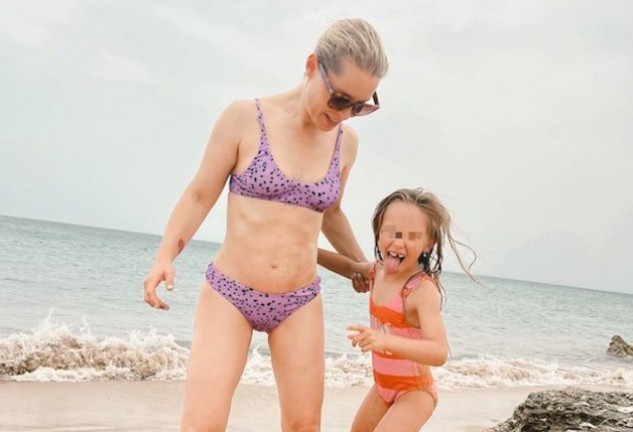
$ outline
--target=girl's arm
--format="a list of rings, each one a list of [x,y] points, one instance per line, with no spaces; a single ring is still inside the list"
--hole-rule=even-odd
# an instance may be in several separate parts
[[[371,264],[367,262],[357,262],[341,254],[318,248],[317,263],[329,270],[349,279],[351,279],[354,273],[360,273],[367,278],[369,276],[369,272],[371,268]]]
[[[431,366],[440,366],[445,363],[448,353],[448,343],[440,309],[441,303],[441,298],[437,288],[433,283],[424,281],[407,298],[408,305],[413,307],[419,322],[422,333],[422,339],[411,339],[377,331],[365,326],[359,325],[348,326],[348,329],[358,333],[348,336],[354,346],[359,345],[363,352],[374,351],[391,354],[423,364]]]
[[[240,140],[241,122],[244,117],[243,113],[249,108],[243,101],[233,103],[227,107],[218,119],[214,127],[205,150],[199,169],[174,208],[168,222],[161,242],[158,249],[154,264],[144,281],[145,301],[153,307],[167,310],[169,306],[156,295],[157,286],[164,281],[168,289],[173,289],[175,272],[172,263],[191,239],[217,200],[223,188],[230,173],[237,162],[238,148]]]

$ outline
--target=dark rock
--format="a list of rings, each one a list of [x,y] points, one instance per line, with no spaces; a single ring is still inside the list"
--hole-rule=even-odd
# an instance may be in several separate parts
[[[633,356],[633,346],[628,344],[618,335],[614,335],[611,340],[610,344],[607,350],[607,354],[614,356],[620,357],[629,356],[627,355]]]
[[[633,431],[633,392],[596,392],[570,387],[562,390],[550,390],[531,393],[525,401],[516,408],[511,418],[493,428],[487,430],[487,432],[624,432]]]

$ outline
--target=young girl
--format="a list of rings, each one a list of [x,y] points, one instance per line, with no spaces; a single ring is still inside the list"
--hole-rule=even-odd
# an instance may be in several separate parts
[[[344,256],[319,249],[318,264],[350,279],[354,273],[368,274],[370,282],[370,327],[358,324],[349,326],[351,345],[360,347],[363,352],[371,351],[375,384],[369,391],[357,413],[352,428],[352,432],[377,431],[418,431],[431,415],[437,403],[437,392],[429,366],[442,366],[447,358],[448,347],[447,338],[440,310],[442,302],[443,290],[440,280],[445,239],[454,251],[462,268],[472,278],[456,248],[457,242],[453,238],[449,213],[435,195],[420,189],[399,189],[378,203],[373,219],[376,262],[372,264],[355,262]]]

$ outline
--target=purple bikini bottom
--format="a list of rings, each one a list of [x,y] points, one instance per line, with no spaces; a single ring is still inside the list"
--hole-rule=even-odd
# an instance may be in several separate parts
[[[315,280],[309,285],[294,291],[283,293],[266,293],[254,290],[224,275],[211,263],[206,270],[206,279],[211,287],[224,297],[240,311],[255,330],[270,332],[286,318],[301,307],[315,298],[320,292],[320,277],[316,276]]]

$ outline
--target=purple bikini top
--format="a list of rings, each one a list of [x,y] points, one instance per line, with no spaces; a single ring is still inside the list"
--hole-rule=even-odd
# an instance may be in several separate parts
[[[229,185],[230,192],[243,196],[301,206],[321,213],[335,203],[340,190],[340,167],[339,156],[342,137],[342,129],[340,124],[333,154],[328,171],[322,179],[314,183],[302,183],[289,178],[283,174],[275,162],[269,147],[265,126],[259,100],[255,99],[260,129],[260,144],[259,151],[245,171],[238,175],[231,174]]]

